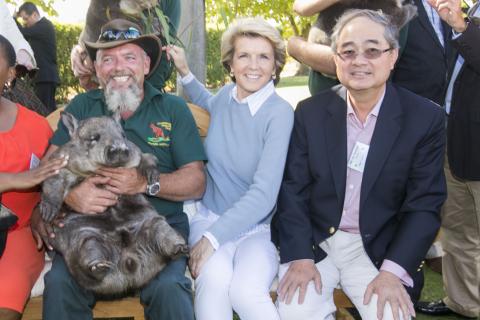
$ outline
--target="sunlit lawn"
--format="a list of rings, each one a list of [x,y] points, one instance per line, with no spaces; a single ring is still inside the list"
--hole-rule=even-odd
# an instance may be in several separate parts
[[[281,78],[279,84],[278,82],[277,88],[287,87],[300,86],[308,85],[308,76],[295,76],[291,77],[287,77]]]

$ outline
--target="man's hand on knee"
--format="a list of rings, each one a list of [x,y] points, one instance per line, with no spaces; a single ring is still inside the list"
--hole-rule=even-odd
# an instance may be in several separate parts
[[[377,317],[379,320],[383,319],[384,308],[387,301],[390,305],[392,310],[393,316],[395,320],[400,320],[400,312],[402,313],[403,319],[407,319],[411,316],[415,317],[415,312],[411,300],[400,279],[392,273],[385,271],[380,271],[380,272],[367,287],[364,297],[364,304],[368,305],[370,302],[373,294],[377,294],[378,298],[377,305]]]
[[[322,286],[321,281],[321,276],[315,265],[314,261],[310,259],[302,259],[300,260],[296,260],[291,263],[287,271],[279,283],[278,293],[280,301],[290,304],[295,293],[298,287],[299,293],[298,304],[303,304],[305,298],[308,285],[310,281],[314,281],[316,291],[320,295]]]

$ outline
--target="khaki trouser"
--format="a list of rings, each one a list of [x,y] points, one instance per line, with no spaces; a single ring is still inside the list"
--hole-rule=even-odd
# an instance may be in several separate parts
[[[444,300],[448,307],[456,312],[469,317],[476,317],[480,315],[480,181],[472,181],[462,180],[453,176],[448,165],[448,159],[446,159],[445,172],[447,183],[448,197],[442,209],[442,232],[441,241],[445,255],[442,260],[443,280],[447,296]]]

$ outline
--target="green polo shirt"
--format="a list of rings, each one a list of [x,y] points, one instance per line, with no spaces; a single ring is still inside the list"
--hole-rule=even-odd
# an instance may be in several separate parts
[[[188,107],[183,99],[169,94],[163,93],[153,87],[147,80],[144,85],[145,91],[144,99],[139,107],[131,117],[126,120],[121,120],[121,124],[128,139],[137,145],[143,152],[155,155],[159,161],[159,170],[163,173],[170,173],[184,165],[194,161],[206,161],[206,155],[193,117]],[[98,89],[77,95],[70,103],[65,110],[73,115],[79,120],[97,116],[112,115],[105,102],[103,91]],[[183,212],[183,202],[170,201],[156,197],[147,197],[158,212],[170,218],[171,215]],[[60,146],[68,142],[69,138],[68,130],[60,120],[58,128],[51,140],[52,144]]]

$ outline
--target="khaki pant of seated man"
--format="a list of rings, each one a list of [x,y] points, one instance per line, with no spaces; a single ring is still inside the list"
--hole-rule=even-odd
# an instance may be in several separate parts
[[[369,305],[363,305],[364,294],[369,283],[377,276],[379,272],[365,252],[360,234],[349,233],[338,230],[334,235],[320,244],[321,249],[327,253],[327,257],[315,265],[321,276],[322,286],[321,295],[316,292],[313,282],[309,283],[304,303],[299,306],[298,301],[298,289],[289,305],[279,301],[279,312],[282,320],[334,320],[336,308],[334,303],[333,292],[339,285],[356,307],[363,319],[377,319],[377,295],[373,295]],[[383,320],[393,319],[393,315],[389,304],[387,303],[384,310]],[[280,265],[279,276],[281,280],[289,268],[289,263]]]

